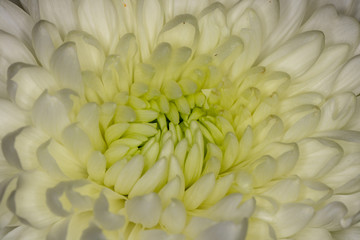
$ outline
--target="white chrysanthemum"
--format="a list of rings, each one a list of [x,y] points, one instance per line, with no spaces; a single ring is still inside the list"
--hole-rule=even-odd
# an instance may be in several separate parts
[[[24,239],[31,240],[171,239],[238,240],[292,239],[301,240],[360,240],[360,46],[360,2],[356,0],[241,0],[78,0],[21,0],[21,8],[7,0],[0,0],[0,133],[2,152],[0,156],[0,238],[4,240]]]

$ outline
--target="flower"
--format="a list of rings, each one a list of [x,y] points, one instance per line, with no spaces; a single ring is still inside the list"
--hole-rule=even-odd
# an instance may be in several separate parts
[[[3,240],[18,239],[214,239],[333,239],[360,239],[360,112],[359,29],[360,6],[358,1],[252,0],[193,1],[189,0],[22,0],[19,7],[7,0],[0,0],[0,133],[2,154],[0,158],[0,235]]]

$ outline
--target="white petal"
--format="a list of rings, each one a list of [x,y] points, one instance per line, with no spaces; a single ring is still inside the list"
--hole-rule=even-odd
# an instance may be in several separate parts
[[[359,43],[360,37],[360,30],[359,23],[354,19],[350,17],[346,16],[339,16],[337,11],[333,5],[328,5],[317,9],[311,17],[307,20],[305,24],[301,27],[302,31],[317,30],[322,31],[325,35],[325,41],[326,45],[332,45],[342,43],[348,44],[353,50]],[[328,21],[324,21],[324,19],[328,19]]]
[[[140,240],[169,240],[168,234],[164,231],[157,229],[153,229],[149,230],[146,230],[141,232]]]
[[[8,164],[17,168],[20,169],[22,168],[18,153],[17,152],[15,148],[15,141],[17,136],[21,133],[22,129],[19,129],[15,131],[8,134],[3,137],[1,144],[2,153],[4,157]]]
[[[284,135],[284,139],[287,143],[310,135],[315,130],[318,125],[321,116],[320,111],[317,106],[304,105],[294,109],[290,111],[282,118],[289,127]],[[292,114],[292,116],[289,115]]]
[[[138,2],[126,1],[127,2],[119,1],[113,1],[113,5],[115,6],[117,13],[118,17],[118,21],[122,23],[123,24],[117,24],[117,27],[121,36],[128,33],[132,33],[136,31],[136,18],[134,12],[136,11],[137,3]]]
[[[279,117],[272,115],[270,115],[256,126],[254,129],[254,136],[253,143],[255,147],[257,144],[261,144],[272,141],[280,140],[280,136],[282,136],[284,132],[284,126],[283,122]]]
[[[354,142],[359,143],[360,141],[360,133],[359,131],[345,130],[333,130],[329,131],[326,131],[315,134],[315,136],[324,137],[350,142]]]
[[[214,185],[214,189],[212,192],[203,203],[205,205],[212,205],[217,202],[225,196],[228,192],[230,188],[233,183],[234,179],[234,174],[230,174],[216,180],[215,187]]]
[[[202,232],[208,228],[216,224],[216,222],[210,219],[193,216],[195,217],[192,217],[185,229],[184,232],[184,233],[192,238],[194,238],[200,234]]]
[[[265,56],[271,51],[290,38],[298,29],[306,12],[306,1],[288,0],[279,0],[280,14],[279,21],[276,27],[271,33],[263,46],[263,51],[261,56]]]
[[[274,225],[276,226],[276,230],[278,237],[282,238],[284,237],[288,237],[296,233],[306,226],[312,217],[314,213],[314,209],[310,206],[304,204],[296,203],[286,204],[281,206],[279,210],[276,214],[274,220]]]
[[[184,190],[181,186],[181,181],[179,176],[177,176],[170,181],[160,190],[159,195],[161,198],[164,205],[169,204],[170,200],[174,198],[177,199],[179,198],[180,199],[184,192]]]
[[[325,176],[322,179],[323,182],[331,187],[335,189],[350,181],[354,178],[357,177],[360,170],[360,156],[357,152],[353,154],[349,154],[342,158],[340,162]]]
[[[314,10],[319,9],[325,6],[326,7],[335,7],[337,12],[338,12],[342,15],[346,15],[351,16],[353,13],[355,16],[355,13],[358,8],[357,1],[349,0],[340,1],[334,0],[310,0],[308,4],[308,8],[309,10],[306,18],[310,17]]]
[[[4,99],[0,99],[0,117],[1,115],[0,122],[0,137],[2,137],[8,133],[27,125],[30,124],[30,119],[27,114],[16,106],[16,105],[9,101]]]
[[[225,7],[226,9],[230,9],[239,1],[235,0],[219,0],[218,2],[222,3]]]
[[[153,167],[148,170],[136,183],[132,189],[129,194],[129,198],[140,195],[143,195],[154,191],[161,186],[161,184],[165,182],[167,175],[168,162],[166,158],[161,158],[155,163]]]
[[[98,106],[94,103],[90,103],[83,105],[81,109],[79,111],[77,117],[78,122],[79,120],[79,126],[88,136],[95,150],[102,151],[104,151],[106,147],[105,148],[105,143],[101,134],[99,124],[100,121],[99,116],[99,110]],[[106,138],[107,132],[106,130],[105,134],[105,138]],[[119,137],[116,139],[119,139],[120,135]],[[113,128],[112,131],[114,131]]]
[[[352,217],[357,214],[360,210],[360,202],[356,200],[359,199],[360,195],[359,191],[358,193],[339,195],[334,195],[326,201],[329,202],[338,201],[343,203],[346,207],[348,210],[348,216],[351,217]],[[341,221],[342,228],[343,227],[349,227],[349,224],[346,224],[346,221]],[[348,220],[351,219],[350,217]]]
[[[347,213],[347,209],[343,203],[339,202],[333,202],[329,204],[328,204],[323,208],[320,210],[318,210],[309,224],[310,225],[314,227],[324,228],[330,231],[337,231],[342,229],[340,222],[345,216]]]
[[[61,182],[54,187],[47,189],[46,194],[47,206],[52,212],[52,213],[57,215],[61,217],[65,217],[71,214],[65,206],[66,205],[71,205],[69,204],[65,204],[65,203],[61,201],[61,196],[65,193],[67,185],[66,184]]]
[[[278,23],[279,19],[279,9],[280,9],[278,0],[270,1],[271,2],[264,0],[257,0],[252,3],[252,7],[259,17],[262,23],[262,30],[264,35],[262,36],[265,38],[273,31]]]
[[[116,181],[115,186],[115,191],[121,194],[127,195],[129,193],[140,177],[142,173],[144,165],[144,160],[142,155],[137,155],[132,158],[125,166],[120,172]]]
[[[62,87],[71,89],[82,96],[83,92],[83,83],[81,79],[81,71],[76,52],[76,48],[74,43],[65,43],[56,50],[52,56],[50,62],[50,67],[56,79]]]
[[[198,26],[197,19],[190,15],[181,15],[176,17],[165,25],[161,31],[158,42],[169,42],[172,46],[179,47],[184,46],[192,48],[192,47],[196,46],[199,36],[199,31]]]
[[[53,24],[49,22],[43,20],[36,23],[32,31],[32,40],[34,49],[37,57],[44,67],[49,69],[50,65],[50,60],[52,55],[56,48],[62,44],[62,40],[57,27]]]
[[[294,178],[289,178],[278,181],[275,185],[271,187],[263,193],[262,194],[262,195],[269,196],[275,199],[280,202],[294,202],[298,199],[301,185],[300,186],[301,182],[299,178],[293,177]]]
[[[27,47],[19,40],[13,36],[7,33],[0,30],[0,50],[1,54],[0,59],[0,76],[2,79],[6,79],[7,74],[7,70],[10,65],[16,62],[21,62],[34,65],[38,65],[34,57]]]
[[[261,23],[259,17],[253,9],[247,9],[241,17],[235,21],[235,24],[232,30],[233,33],[239,36],[244,46],[242,52],[236,51],[234,55],[234,64],[232,68],[232,72],[231,77],[234,77],[252,67],[255,61],[258,57],[261,50],[262,40],[263,38],[261,28]]]
[[[360,65],[360,56],[356,56],[347,62],[340,72],[335,81],[335,85],[333,91],[336,92],[343,92],[347,91],[352,92],[356,95],[360,93],[360,84],[358,80],[360,78],[360,74],[358,70]]]
[[[199,27],[200,33],[199,46],[197,50],[200,54],[203,53],[208,53],[217,46],[217,44],[221,42],[225,37],[229,35],[229,31],[226,26],[226,19],[224,11],[225,11],[223,5],[219,4],[212,4],[212,5],[203,10],[199,19]]]
[[[50,142],[51,141],[47,141],[40,146],[36,149],[36,153],[37,159],[41,167],[49,174],[56,178],[62,178],[65,176],[62,170],[54,158],[50,153],[48,149]],[[72,165],[72,169],[74,168]]]
[[[96,220],[100,223],[102,227],[108,230],[113,230],[121,228],[125,223],[125,219],[124,216],[118,215],[113,213],[109,211],[109,205],[108,201],[102,192],[99,197],[96,201],[94,207],[94,215]]]
[[[92,153],[92,148],[91,143],[88,137],[85,132],[84,132],[75,124],[73,124],[67,127],[66,127],[62,133],[62,142],[64,146],[74,154],[80,162],[85,164],[86,161],[90,155],[91,151]]]
[[[346,182],[334,191],[335,193],[340,194],[356,193],[357,192],[360,190],[360,177],[359,175],[355,177]]]
[[[224,146],[226,146],[224,150],[224,154],[223,158],[221,162],[221,170],[222,172],[230,168],[233,164],[235,160],[238,155],[239,151],[238,146],[239,144],[237,138],[234,133],[228,132],[230,133],[227,133],[223,141]]]
[[[278,162],[277,167],[277,171],[276,176],[288,175],[287,174],[288,172],[293,169],[299,158],[299,150],[297,144],[291,143],[293,144],[285,144],[287,145],[280,144],[279,147],[283,148],[283,152],[278,150],[277,146],[278,146],[275,142],[274,149],[274,150],[277,149],[277,151],[280,155],[276,157]]]
[[[2,77],[0,72],[0,98],[4,99],[8,98],[7,88],[7,84],[5,80],[5,77]]]
[[[54,180],[45,173],[38,171],[33,172],[23,173],[20,177],[15,195],[14,202],[17,216],[23,218],[27,221],[33,226],[39,228],[43,228],[49,226],[60,218],[51,213],[47,206],[46,197],[46,190],[54,184]]]
[[[360,129],[360,121],[357,120],[360,119],[360,98],[356,98],[356,103],[355,112],[348,123],[345,127],[347,129],[351,130],[355,130]]]
[[[104,156],[104,155],[97,151],[92,154],[91,155],[87,162],[87,171],[89,175],[89,177],[93,179],[98,182],[102,182],[104,180],[106,168],[106,160]]]
[[[28,15],[21,9],[10,1],[0,1],[0,29],[11,34],[15,36],[25,44],[29,48],[31,48],[31,30],[34,23],[33,19]]]
[[[301,200],[302,199],[306,199],[308,203],[315,203],[322,202],[327,199],[333,194],[333,190],[326,185],[318,181],[310,180],[304,180],[300,195]]]
[[[59,137],[62,131],[70,122],[65,107],[62,102],[55,97],[50,95],[45,92],[38,98],[34,105],[32,113],[32,118],[35,126],[42,129],[50,135]]]
[[[0,202],[1,200],[0,207],[0,227],[1,229],[5,229],[10,223],[14,216],[14,215],[7,206],[7,202],[12,193],[16,188],[17,183],[17,179],[10,179],[6,177],[8,176],[4,176],[4,178],[0,184]],[[6,234],[6,232],[1,233]]]
[[[195,2],[190,0],[179,1],[173,0],[172,0],[173,10],[174,17],[175,16],[181,14],[189,13],[193,15],[197,15],[203,9],[207,6],[209,5],[209,0],[199,0]]]
[[[80,0],[78,4],[78,13],[80,24],[82,29],[89,33],[93,36],[100,41],[106,52],[110,50],[108,49],[114,44],[113,40],[116,44],[119,36],[118,27],[117,29],[118,19],[114,6],[111,0]]]
[[[243,221],[243,223],[239,224],[235,224],[231,222],[221,222],[212,226],[201,233],[196,239],[197,240],[216,240],[220,239],[229,240],[245,240],[247,229],[247,221]]]
[[[215,185],[215,178],[213,173],[208,173],[195,182],[191,187],[187,189],[184,195],[184,203],[186,208],[190,210],[192,210],[198,207],[209,195],[213,189]]]
[[[245,11],[249,8],[252,2],[248,0],[244,1],[239,1],[231,8],[229,10],[227,14],[227,24],[232,28],[235,23],[236,25],[237,19],[238,19],[242,16]]]
[[[81,235],[81,240],[106,240],[106,238],[102,231],[98,226],[94,225],[90,225],[87,229],[84,230],[82,236]]]
[[[306,228],[298,234],[296,235],[296,239],[299,240],[320,240],[318,239],[325,240],[333,240],[332,234],[326,229],[322,228]]]
[[[169,232],[174,233],[180,233],[183,229],[185,227],[187,214],[184,206],[182,202],[178,200],[174,199],[173,199],[163,212],[160,220],[160,224],[166,228]]]
[[[163,25],[163,12],[158,0],[144,0],[138,2],[136,18],[137,16],[138,32],[137,37],[140,43],[139,45],[141,54],[143,59],[145,59],[149,56],[151,51],[155,46],[155,42],[161,29]]]
[[[88,226],[92,223],[89,222],[93,219],[93,215],[89,213],[83,213],[85,212],[82,213],[74,214],[70,220],[69,226],[67,230],[67,235],[70,236],[75,239],[81,239],[83,233]],[[99,233],[99,231],[95,231],[94,236]],[[94,227],[94,225],[91,226]],[[100,239],[103,240],[105,239]]]
[[[38,0],[20,0],[21,4],[25,10],[26,10],[35,21],[39,21],[40,19],[40,13]]]
[[[304,93],[299,94],[289,97],[285,99],[279,103],[279,112],[287,114],[286,113],[291,110],[295,109],[303,105],[310,105],[315,106],[322,105],[320,104],[324,101],[323,98],[324,98],[321,94],[314,92],[306,92],[306,94],[304,90]]]
[[[105,186],[110,187],[114,187],[121,171],[127,163],[127,160],[125,159],[121,159],[123,160],[118,161],[114,164],[106,171],[104,181]]]
[[[332,90],[333,86],[332,84],[337,76],[338,72],[340,71],[341,67],[348,59],[349,50],[350,50],[349,46],[344,44],[337,45],[332,45],[324,49],[317,61],[314,64],[308,71],[297,79],[295,83],[290,86],[288,90],[289,93],[294,94],[303,93],[307,91],[312,92],[316,92],[324,94],[329,94]]]
[[[82,179],[88,176],[86,169],[86,165],[82,162],[76,157],[65,147],[61,144],[53,140],[47,145],[42,146],[46,149],[42,149],[44,152],[43,158],[44,157],[43,161],[53,161],[55,160],[57,164],[63,173],[67,176],[73,179]],[[56,169],[55,164],[50,166],[55,168]]]
[[[356,109],[356,96],[352,93],[345,93],[339,94],[332,97],[325,102],[321,109],[321,118],[318,127],[318,131],[324,131],[334,129],[342,129],[346,125],[353,115]]]
[[[25,66],[13,65],[9,68],[9,72],[8,81],[8,90],[9,94],[13,99],[21,108],[26,109],[31,109],[36,101],[45,90],[48,90],[49,92],[53,92],[57,89],[57,84],[55,80],[51,75],[51,74],[42,68],[33,66]],[[17,68],[17,67],[21,68],[14,73],[11,73],[14,72],[13,68]]]
[[[203,160],[201,156],[200,150],[198,144],[194,144],[190,150],[188,154],[185,162],[185,166],[184,171],[186,187],[188,187],[196,181],[200,176],[202,168],[202,164]]]
[[[248,233],[247,237],[250,239],[260,239],[264,237],[265,236],[269,237],[268,238],[267,240],[276,240],[278,239],[274,230],[271,225],[263,221],[259,220],[253,220],[249,225]]]
[[[62,240],[66,239],[67,234],[67,230],[69,222],[69,220],[65,219],[63,220],[58,222],[53,225],[47,236],[48,239],[58,240]]]
[[[308,178],[319,177],[325,174],[331,170],[339,161],[343,155],[343,149],[339,145],[334,142],[328,140],[322,139],[311,138],[309,139],[305,139],[299,142],[299,146],[300,158],[293,172],[302,178]]]
[[[66,36],[66,40],[69,41],[74,42],[76,46],[76,50],[80,65],[82,71],[92,71],[100,75],[101,75],[104,63],[105,63],[105,54],[102,47],[97,39],[90,35],[84,32],[77,31],[73,31]]]
[[[277,163],[274,158],[271,157],[267,155],[265,155],[257,160],[253,163],[254,167],[253,172],[254,185],[256,186],[260,186],[266,183],[274,177],[277,167]]]
[[[231,221],[237,223],[241,223],[244,219],[249,218],[253,213],[255,209],[255,205],[256,203],[254,198],[250,199],[242,203],[242,195],[239,193],[234,193],[225,197],[213,206],[206,212],[211,218],[222,221]]]
[[[76,29],[78,25],[75,9],[74,2],[71,0],[65,0],[61,1],[53,0],[39,0],[39,4],[40,14],[41,18],[49,21],[56,25],[58,29],[59,29],[63,37],[69,32]]]
[[[243,38],[242,38],[235,36],[231,36],[225,41],[221,44],[219,45],[211,52],[213,56],[213,60],[216,65],[219,65],[224,68],[224,71],[228,71],[233,65],[233,68],[237,68],[240,64],[239,64],[244,56],[248,56],[246,51],[249,46],[247,46],[243,47],[246,42],[244,44]],[[217,79],[216,79],[214,83],[213,82],[214,85],[218,84]],[[208,84],[209,88],[213,87],[214,86],[209,86]],[[251,62],[251,60],[247,61]],[[245,33],[244,36],[246,35]]]
[[[149,194],[135,197],[127,201],[125,206],[128,217],[129,220],[135,223],[141,223],[144,227],[149,228],[153,227],[157,224],[160,219],[162,209],[161,200],[159,196],[155,193],[151,193]]]
[[[342,231],[336,232],[334,234],[335,240],[344,240],[342,239],[351,240],[356,240],[360,238],[360,227],[353,227]]]
[[[6,235],[2,240],[24,239],[29,240],[35,240],[42,239],[46,238],[46,231],[40,231],[34,228],[27,226],[22,225],[15,228],[7,234]]]
[[[259,65],[266,66],[272,70],[277,70],[284,71],[295,77],[299,76],[309,69],[313,65],[320,55],[324,45],[324,37],[322,33],[317,31],[313,31],[300,34],[291,39],[274,52],[264,59]]]
[[[20,134],[16,137],[15,143],[15,147],[17,150],[21,164],[22,168],[25,170],[30,170],[35,169],[39,167],[39,164],[36,152],[40,145],[46,141],[47,139],[48,141],[48,136],[45,134],[40,130],[32,127],[28,127],[28,128],[23,129]]]

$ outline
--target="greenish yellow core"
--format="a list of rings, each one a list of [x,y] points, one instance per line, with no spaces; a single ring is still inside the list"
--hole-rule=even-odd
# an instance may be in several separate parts
[[[245,155],[241,151],[243,144],[241,140],[243,135],[251,139],[251,133],[247,132],[248,126],[263,121],[269,114],[269,109],[276,101],[276,97],[271,88],[276,89],[285,81],[277,81],[274,86],[266,87],[270,91],[260,92],[256,85],[263,85],[264,79],[271,78],[262,67],[255,68],[233,81],[228,80],[224,70],[214,64],[211,56],[200,56],[189,61],[184,48],[173,52],[168,62],[151,57],[156,62],[151,64],[141,63],[135,66],[134,71],[129,71],[121,59],[108,58],[102,76],[97,76],[93,73],[85,72],[83,78],[85,85],[85,96],[88,102],[95,102],[99,109],[99,130],[104,143],[98,149],[104,156],[101,161],[97,156],[89,161],[88,168],[89,177],[123,195],[135,196],[142,193],[138,185],[147,179],[146,172],[160,176],[158,180],[151,179],[153,185],[149,187],[151,191],[159,191],[173,178],[179,175],[179,168],[182,173],[180,177],[186,189],[207,173],[212,173],[216,178],[223,177],[231,173],[233,168],[242,164]],[[96,170],[103,165],[104,171]],[[177,166],[172,163],[176,158]]]

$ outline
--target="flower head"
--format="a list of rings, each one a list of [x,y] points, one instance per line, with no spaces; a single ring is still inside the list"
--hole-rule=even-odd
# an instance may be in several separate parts
[[[23,0],[20,7],[6,0],[0,0],[0,133],[2,152],[0,159],[0,234],[3,240],[16,239],[222,239],[358,239],[360,235],[360,121],[359,23],[360,9],[359,1],[235,0],[212,1],[168,0]]]

